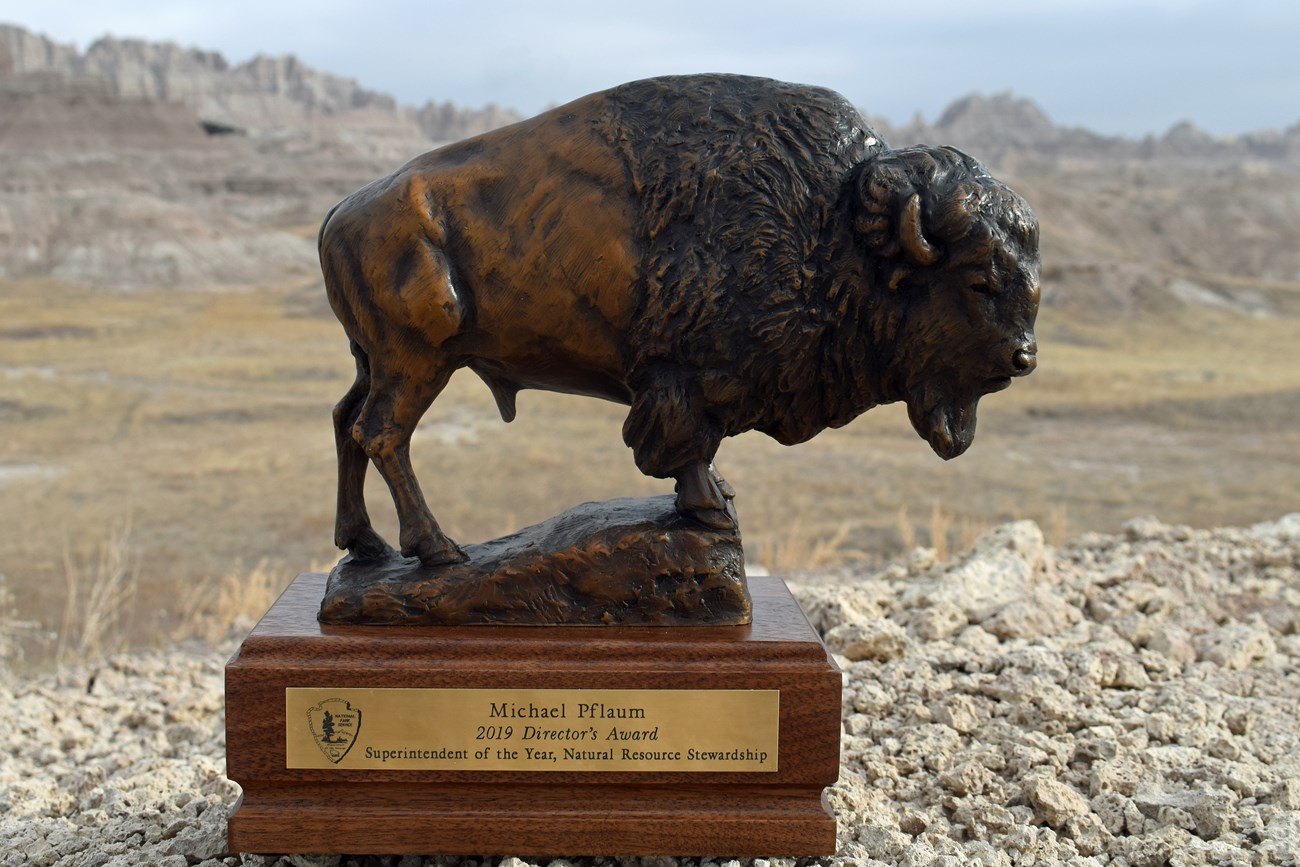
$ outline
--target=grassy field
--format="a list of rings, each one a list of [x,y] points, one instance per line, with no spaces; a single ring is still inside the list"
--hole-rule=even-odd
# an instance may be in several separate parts
[[[179,633],[211,631],[229,577],[257,573],[271,592],[300,571],[333,563],[334,465],[330,409],[352,380],[351,362],[341,330],[311,286],[273,286],[237,293],[106,293],[46,281],[0,282],[0,565],[18,617],[64,633],[64,653],[80,644],[153,643]],[[945,464],[912,432],[901,405],[885,407],[792,450],[755,433],[725,442],[717,463],[735,486],[749,557],[773,567],[792,568],[847,557],[887,559],[909,541],[957,546],[983,526],[1013,518],[1032,518],[1057,540],[1084,530],[1109,530],[1142,513],[1196,525],[1250,522],[1300,509],[1300,385],[1300,287],[1277,282],[1259,287],[1283,315],[1264,318],[1190,306],[1165,317],[1106,322],[1046,307],[1040,318],[1041,365],[1032,377],[982,401],[977,441],[967,456]],[[459,541],[476,541],[511,531],[586,500],[670,492],[670,484],[640,476],[619,434],[625,408],[593,400],[531,392],[521,395],[517,422],[502,424],[486,388],[462,371],[427,416],[412,447],[418,473],[441,524]],[[388,493],[372,471],[368,497],[380,531],[396,539]],[[56,641],[28,639],[29,662],[55,656]],[[65,606],[71,585],[80,585],[78,609]]]

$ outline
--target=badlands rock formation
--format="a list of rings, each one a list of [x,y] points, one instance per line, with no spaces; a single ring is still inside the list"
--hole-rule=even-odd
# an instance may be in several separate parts
[[[481,109],[458,108],[452,103],[430,101],[418,109],[402,106],[390,95],[366,89],[353,80],[317,71],[293,56],[259,56],[233,66],[218,52],[134,39],[100,38],[84,52],[15,26],[0,24],[0,80],[18,80],[31,86],[42,81],[50,90],[68,82],[96,82],[114,100],[185,105],[199,120],[240,132],[260,133],[313,126],[382,129],[389,135],[407,133],[440,142],[469,136],[520,119],[516,113],[492,104]]]
[[[472,111],[433,101],[416,110],[349,80],[313,70],[294,57],[258,57],[233,67],[218,53],[174,45],[104,37],[84,52],[14,26],[0,24],[0,277],[47,277],[111,289],[162,287],[186,289],[319,281],[313,231],[327,209],[349,192],[441,141],[464,137],[518,119],[516,114],[494,106]]]
[[[879,574],[827,573],[791,577],[802,604],[845,668],[841,778],[829,794],[840,824],[837,855],[803,862],[832,865],[1148,867],[1206,865],[1296,865],[1300,849],[1300,514],[1250,528],[1197,531],[1142,519],[1115,537],[1089,535],[1058,551],[1046,546],[1037,527],[1027,521],[995,528],[953,562],[937,563],[926,549]],[[608,865],[658,867],[794,867],[791,858],[646,858],[562,859],[243,855],[225,851],[225,817],[239,790],[222,775],[222,664],[230,647],[117,657],[49,678],[0,686],[0,728],[12,746],[0,770],[0,866],[217,865],[477,865],[499,867]]]
[[[495,105],[471,111],[442,101],[411,109],[354,81],[314,70],[292,57],[258,57],[235,66],[213,51],[106,36],[83,52],[17,27],[0,24],[0,278],[49,277],[112,289],[225,287],[289,281],[307,286],[319,279],[312,234],[326,210],[343,196],[441,140],[461,138],[518,118]],[[1171,305],[1226,308],[1257,316],[1289,315],[1300,265],[1293,227],[1300,221],[1300,124],[1234,137],[1214,137],[1187,123],[1137,141],[1054,124],[1033,102],[1008,94],[962,97],[931,123],[918,119],[901,127],[873,120],[890,144],[953,144],[991,164],[1031,202],[1042,223],[1045,302],[1091,318],[1167,311]]]
[[[920,118],[897,128],[884,123],[881,130],[895,146],[924,142],[946,142],[980,156],[982,160],[994,165],[1029,162],[1067,165],[1081,161],[1143,164],[1176,163],[1187,167],[1218,167],[1247,163],[1300,165],[1300,121],[1281,131],[1262,130],[1235,136],[1215,136],[1200,129],[1190,121],[1179,122],[1161,135],[1149,134],[1140,139],[1103,135],[1083,128],[1058,126],[1032,101],[1007,92],[990,95],[971,94],[952,103],[931,124]]]

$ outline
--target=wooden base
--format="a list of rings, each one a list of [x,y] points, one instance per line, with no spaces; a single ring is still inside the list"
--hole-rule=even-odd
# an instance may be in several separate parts
[[[841,674],[781,581],[771,578],[752,578],[753,624],[727,627],[376,627],[321,625],[315,618],[326,576],[300,575],[244,642],[226,667],[227,774],[245,790],[229,821],[229,842],[233,851],[273,853],[597,855],[826,855],[835,850],[835,824],[822,792],[838,778]],[[776,772],[569,772],[286,768],[285,689],[294,688],[779,690],[779,752]]]

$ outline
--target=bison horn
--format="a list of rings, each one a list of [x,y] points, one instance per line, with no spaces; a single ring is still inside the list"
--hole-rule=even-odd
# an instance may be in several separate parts
[[[919,195],[914,193],[904,207],[900,224],[900,243],[903,250],[915,261],[923,266],[932,266],[938,258],[938,254],[923,235],[921,224],[921,207]]]

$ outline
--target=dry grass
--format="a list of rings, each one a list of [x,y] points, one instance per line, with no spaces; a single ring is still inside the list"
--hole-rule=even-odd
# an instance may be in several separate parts
[[[919,546],[915,525],[910,517],[907,506],[903,505],[899,507],[897,515],[897,530],[901,551],[908,552]]]
[[[19,618],[54,628],[69,617],[57,654],[66,658],[116,645],[119,634],[149,644],[189,629],[210,635],[266,598],[308,564],[333,562],[334,451],[329,410],[350,384],[352,369],[342,330],[328,316],[302,315],[310,289],[286,285],[228,294],[153,292],[111,294],[44,281],[0,281],[0,334],[0,364],[0,573],[7,574]],[[1174,318],[1100,322],[1045,309],[1040,317],[1041,366],[1034,376],[982,401],[976,445],[960,460],[943,463],[915,436],[900,405],[881,408],[792,450],[752,433],[725,442],[718,457],[739,495],[737,504],[752,560],[802,568],[846,558],[884,559],[922,543],[950,553],[985,527],[1018,517],[1037,520],[1053,543],[1084,529],[1107,531],[1141,513],[1198,525],[1245,523],[1299,509],[1300,395],[1300,320],[1188,309]],[[620,435],[625,408],[584,398],[528,392],[520,396],[518,421],[502,424],[486,387],[461,371],[429,412],[412,448],[416,470],[440,524],[461,542],[477,542],[531,524],[585,500],[669,493],[671,484],[638,474]],[[125,514],[132,515],[126,571],[67,612],[69,574],[116,573],[86,529],[120,526]],[[384,485],[370,473],[369,503],[379,531],[395,539],[394,513]],[[106,612],[135,583],[136,598],[169,600],[165,608],[138,606],[114,620]],[[246,586],[228,587],[242,564],[256,564]]]
[[[110,531],[89,555],[75,553],[70,543],[64,544],[63,557],[66,594],[54,661],[59,668],[121,650],[128,642],[137,588],[137,583],[130,546],[131,528],[129,521],[124,521]]]
[[[43,642],[53,638],[55,634],[44,631],[38,622],[21,618],[17,604],[17,598],[8,585],[8,578],[0,572],[0,682],[7,681],[15,671],[22,669],[26,654],[24,643],[34,641]]]
[[[1068,514],[1068,507],[1064,504],[1056,504],[1050,511],[1048,519],[1043,527],[1045,539],[1050,546],[1057,547],[1063,546],[1070,539],[1070,530]]]
[[[266,611],[288,584],[284,572],[275,568],[266,560],[262,560],[252,570],[234,572],[218,579],[209,579],[191,598],[189,611],[180,617],[170,636],[175,642],[196,639],[216,644],[232,634],[246,632]]]
[[[928,525],[925,529],[928,544],[938,560],[946,560],[954,553],[968,549],[980,535],[990,528],[986,520],[968,516],[956,517],[940,503],[936,502],[931,505]],[[897,530],[901,551],[906,552],[921,546],[919,530],[911,518],[906,506],[901,506],[897,514]]]
[[[849,543],[856,526],[854,522],[843,522],[832,532],[828,534],[812,530],[797,520],[780,535],[763,539],[757,545],[756,562],[773,572],[781,572],[817,568],[849,561],[871,559],[867,552],[852,547]]]

